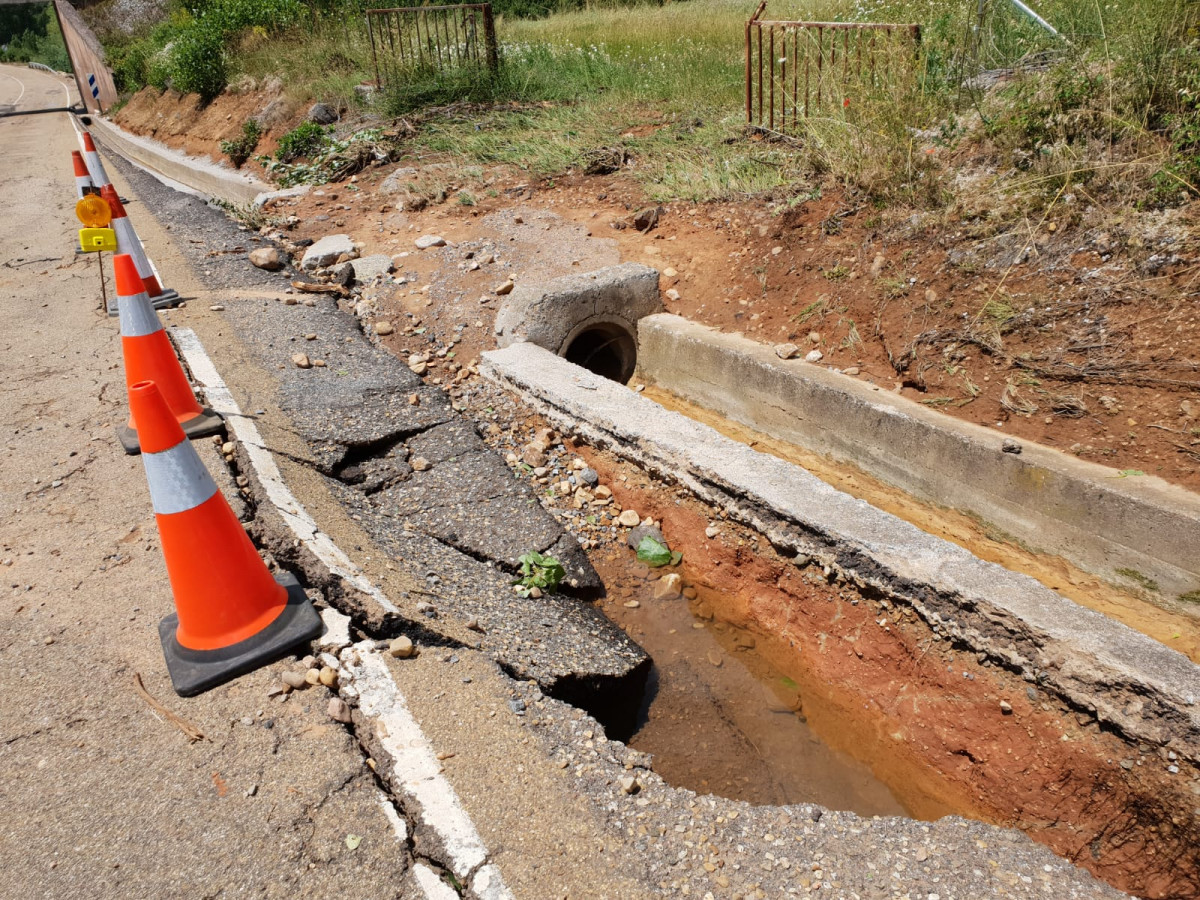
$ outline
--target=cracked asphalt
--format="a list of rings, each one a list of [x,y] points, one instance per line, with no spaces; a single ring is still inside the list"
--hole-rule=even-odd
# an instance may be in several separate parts
[[[326,571],[287,531],[239,451],[249,529],[283,566],[297,567],[318,604],[333,603],[353,617],[355,646],[341,656],[379,653],[376,641],[403,631],[419,643],[415,659],[387,661],[386,668],[437,752],[440,769],[516,898],[760,898],[793,896],[965,898],[1121,896],[1017,833],[951,817],[933,824],[832,813],[807,805],[759,808],[669,787],[652,772],[652,760],[614,740],[582,708],[636,689],[648,663],[642,652],[592,606],[571,595],[524,602],[510,588],[513,553],[531,542],[566,550],[568,539],[435,386],[418,378],[363,337],[354,316],[326,297],[288,305],[285,275],[266,275],[244,264],[256,238],[211,208],[117,164],[108,167],[167,283],[192,300],[163,319],[195,330],[245,412],[255,421],[288,486],[400,612],[386,613]],[[75,256],[69,152],[76,142],[65,116],[0,120],[11,199],[0,278],[0,406],[4,430],[0,532],[0,686],[6,701],[0,740],[0,864],[7,870],[0,897],[272,896],[431,897],[412,878],[421,865],[446,861],[437,825],[409,791],[413,773],[396,770],[385,723],[355,710],[352,726],[331,719],[323,686],[273,697],[289,659],[186,702],[172,694],[156,631],[172,604],[140,462],[121,453],[111,427],[125,415],[116,323],[101,312],[95,260]],[[214,443],[196,444],[228,494],[238,490]],[[580,595],[596,588],[582,553],[571,565]],[[299,371],[289,361],[301,349],[327,366]],[[205,736],[193,742],[159,705]],[[353,703],[359,689],[348,673],[341,695]],[[155,704],[136,689],[138,673]]]

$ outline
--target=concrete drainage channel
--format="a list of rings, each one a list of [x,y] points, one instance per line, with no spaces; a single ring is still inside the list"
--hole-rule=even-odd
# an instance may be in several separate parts
[[[840,493],[797,467],[763,456],[529,342],[484,355],[483,374],[521,396],[559,429],[678,486],[768,538],[776,561],[768,577],[710,601],[717,614],[755,631],[775,662],[810,685],[829,685],[828,700],[845,712],[872,706],[862,736],[874,767],[898,783],[915,781],[959,813],[1015,825],[1115,884],[1147,896],[1186,897],[1200,890],[1200,776],[1200,673],[1189,660],[1136,632],[1072,603],[1026,576],[1013,574]],[[672,540],[689,526],[682,520],[671,530]],[[702,582],[714,572],[692,572]],[[830,664],[835,653],[850,664]]]
[[[1195,667],[1155,643],[1076,608],[1029,580],[990,566],[848,499],[797,469],[776,464],[652,405],[617,383],[574,365],[572,358],[618,380],[633,370],[637,321],[660,310],[650,274],[627,270],[635,284],[613,312],[594,294],[549,338],[554,354],[520,341],[485,357],[484,372],[528,401],[559,427],[609,454],[613,465],[635,465],[697,498],[678,507],[652,489],[637,503],[657,514],[684,546],[693,580],[723,583],[702,552],[705,515],[713,508],[769,538],[770,545],[732,552],[754,579],[705,596],[715,613],[751,630],[777,667],[805,685],[829,684],[828,705],[847,716],[867,702],[871,722],[854,737],[886,758],[904,757],[892,775],[922,778],[952,809],[1025,831],[1118,886],[1156,897],[1190,897],[1197,892],[1199,693]],[[855,859],[864,872],[889,841],[923,845],[928,835],[971,834],[951,856],[986,872],[996,852],[1002,865],[1021,874],[985,893],[1033,894],[1033,875],[1058,878],[1059,896],[1108,896],[1104,889],[1081,882],[1047,855],[1033,854],[997,830],[949,820],[927,825],[895,819],[868,820],[806,806],[754,808],[672,790],[641,768],[646,764],[557,710],[573,702],[622,729],[650,664],[639,648],[583,599],[601,588],[587,558],[550,518],[528,513],[534,494],[514,481],[443,394],[368,342],[351,314],[330,301],[277,307],[267,299],[232,304],[226,315],[270,368],[297,333],[321,333],[331,369],[353,374],[332,383],[313,370],[284,378],[278,404],[295,426],[294,441],[274,451],[303,468],[405,573],[382,587],[386,605],[291,539],[286,524],[260,515],[260,537],[284,564],[296,566],[371,638],[405,633],[470,655],[477,646],[512,678],[513,705],[547,710],[540,719],[553,753],[612,754],[611,768],[580,766],[572,777],[616,811],[637,791],[638,814],[615,822],[617,837],[654,825],[654,809],[703,809],[720,832],[711,845],[734,860],[746,844],[764,851],[778,874],[781,839],[819,858],[867,843]],[[577,595],[520,603],[508,586],[514,557],[534,545],[567,561]],[[891,886],[933,887],[914,868],[943,872],[942,894],[970,895],[971,874],[950,874],[922,849],[909,875],[883,874]],[[665,893],[674,881],[654,860],[669,852],[676,864],[696,848],[663,826],[645,864]],[[553,289],[522,297],[526,312],[496,325],[516,339],[532,308],[554,309]],[[729,887],[730,879],[716,867],[697,876],[714,892]],[[361,739],[374,749],[369,709],[355,722]],[[831,890],[816,863],[800,882]],[[863,890],[879,887],[844,869],[841,878]],[[275,307],[264,320],[251,306]],[[270,495],[270,487],[253,483],[256,496]],[[608,276],[581,276],[593,286]]]

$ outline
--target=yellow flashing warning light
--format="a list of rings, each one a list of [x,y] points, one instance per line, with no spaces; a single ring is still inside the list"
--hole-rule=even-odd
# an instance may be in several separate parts
[[[108,228],[84,228],[79,231],[80,245],[82,252],[99,252],[106,251],[115,253],[118,248],[115,231]]]
[[[108,203],[99,196],[94,194],[85,194],[77,203],[75,210],[78,220],[88,229],[107,229],[112,220],[112,211]]]

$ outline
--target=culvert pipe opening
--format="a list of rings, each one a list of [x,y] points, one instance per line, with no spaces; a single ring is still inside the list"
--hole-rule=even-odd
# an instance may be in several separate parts
[[[606,322],[590,324],[568,339],[560,355],[569,361],[605,378],[624,384],[633,377],[637,360],[637,345],[635,336],[628,328],[617,323]]]

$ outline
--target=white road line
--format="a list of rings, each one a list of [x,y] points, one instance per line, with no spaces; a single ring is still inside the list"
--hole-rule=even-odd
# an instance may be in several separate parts
[[[357,699],[361,713],[377,720],[379,739],[393,761],[392,770],[405,796],[419,807],[422,821],[437,833],[454,876],[483,900],[515,900],[496,865],[488,862],[487,849],[449,781],[445,779],[433,748],[410,711],[381,654],[367,640],[342,652],[343,671],[349,676],[341,691],[350,699]],[[288,489],[253,420],[245,417],[195,333],[186,327],[170,329],[194,377],[204,388],[209,405],[224,416],[232,437],[242,442],[267,495],[298,539],[332,571],[391,611],[398,611],[383,594],[328,536],[320,533],[313,519]],[[456,900],[458,895],[422,862],[413,866],[414,878],[428,900]],[[407,825],[394,811],[388,816],[399,839],[407,840]]]
[[[265,446],[255,423],[251,418],[245,417],[194,332],[185,328],[172,328],[171,332],[194,377],[204,388],[209,405],[224,417],[231,435],[244,445],[268,497],[297,538],[306,544],[327,568],[360,592],[370,597],[388,613],[398,613],[398,609],[365,575],[328,536],[320,531],[315,521],[286,485],[269,450]]]
[[[3,75],[16,83],[21,87],[21,91],[16,100],[11,103],[15,110],[25,92],[25,85],[21,80],[6,72],[0,72],[0,75]]]

